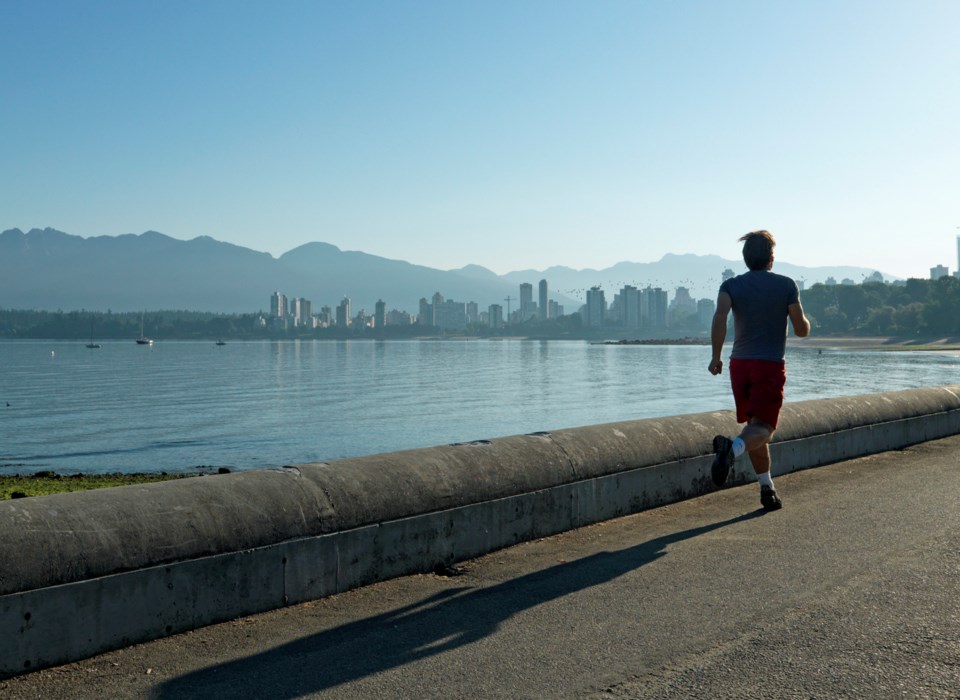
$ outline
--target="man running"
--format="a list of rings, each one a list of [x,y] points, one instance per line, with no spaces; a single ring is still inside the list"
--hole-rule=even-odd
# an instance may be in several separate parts
[[[797,337],[806,337],[811,329],[800,303],[798,287],[793,279],[771,272],[774,258],[775,239],[767,230],[750,232],[739,239],[743,244],[743,258],[750,271],[725,281],[721,286],[711,330],[712,358],[708,368],[712,375],[722,374],[721,352],[726,336],[728,314],[732,309],[734,317],[734,343],[730,358],[729,370],[736,407],[737,423],[747,423],[736,438],[718,435],[713,440],[714,458],[711,472],[714,484],[723,486],[735,460],[746,451],[759,481],[761,506],[766,510],[776,510],[783,507],[770,475],[769,443],[777,427],[784,396],[783,390],[786,376],[784,359],[788,318]]]

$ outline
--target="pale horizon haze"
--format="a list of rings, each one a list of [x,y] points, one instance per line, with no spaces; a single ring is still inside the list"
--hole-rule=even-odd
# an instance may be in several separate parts
[[[960,227],[960,2],[949,0],[741,1],[477,2],[201,1],[7,0],[0,5],[4,40],[0,49],[0,230],[50,227],[83,237],[157,231],[182,240],[204,235],[277,256],[311,240],[447,270],[475,262],[498,273],[547,267],[604,268],[621,261],[652,262],[671,252],[739,258],[739,235],[763,227],[778,237],[777,259],[802,266],[857,265],[900,277],[927,277],[933,265],[957,270]]]

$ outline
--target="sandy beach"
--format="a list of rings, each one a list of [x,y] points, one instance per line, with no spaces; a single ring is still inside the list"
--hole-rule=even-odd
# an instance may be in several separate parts
[[[798,338],[790,335],[787,340],[788,347],[828,349],[857,349],[887,351],[935,352],[953,355],[960,355],[960,338],[927,338],[907,339],[900,337],[849,337],[817,336],[813,335],[806,338]]]

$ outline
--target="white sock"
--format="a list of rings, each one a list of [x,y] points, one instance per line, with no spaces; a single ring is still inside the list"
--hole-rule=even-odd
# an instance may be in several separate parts
[[[775,489],[770,471],[768,471],[757,475],[757,479],[761,487],[765,485],[775,490]]]
[[[737,437],[732,440],[732,447],[734,454],[735,458],[739,458],[745,451],[745,444],[741,437]]]

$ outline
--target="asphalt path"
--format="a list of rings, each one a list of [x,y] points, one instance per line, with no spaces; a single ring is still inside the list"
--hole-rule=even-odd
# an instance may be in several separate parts
[[[202,629],[0,682],[1,698],[204,698],[589,698],[960,698],[960,436],[777,478],[785,509],[766,514],[759,510],[758,486],[751,484],[507,549],[459,565],[460,576],[418,575],[389,581],[317,601]]]

